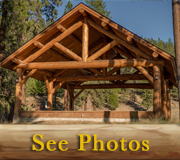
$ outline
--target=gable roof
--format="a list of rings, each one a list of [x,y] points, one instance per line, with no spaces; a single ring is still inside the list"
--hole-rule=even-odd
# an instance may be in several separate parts
[[[146,54],[146,57],[150,57],[155,52],[159,54],[159,59],[163,59],[165,62],[164,73],[170,76],[170,82],[177,87],[177,82],[176,69],[175,58],[167,53],[156,47],[150,43],[138,36],[123,27],[112,21],[103,16],[82,3],[81,3],[73,9],[55,22],[36,36],[17,50],[1,62],[1,66],[8,69],[12,70],[17,64],[24,60],[29,56],[33,54],[40,49],[34,44],[37,41],[44,45],[45,45],[52,40],[61,34],[63,31],[58,29],[58,25],[62,26],[66,29],[81,20],[83,17],[79,10],[82,9],[87,13],[89,18],[97,24],[102,26],[102,22],[108,26],[109,30],[113,33],[118,37],[124,41],[130,43],[134,46],[139,50]],[[76,53],[81,57],[82,47],[81,49],[82,35],[82,29],[81,27],[76,30],[69,36],[64,38],[60,43],[71,50]],[[56,56],[51,56],[54,55],[47,52],[44,53],[39,57],[32,61],[34,62],[55,62],[60,61],[73,60],[67,56],[63,58],[61,55],[65,55],[62,51],[53,46],[51,49]],[[94,47],[99,45],[101,48],[103,44],[103,36],[110,40],[110,38],[101,33],[96,29],[89,25],[89,51],[93,50]],[[78,70],[70,69],[60,75],[66,76],[71,75],[82,75],[91,73],[91,70],[86,70],[80,69]],[[121,46],[120,48],[125,52],[129,53],[135,57],[143,58],[127,48],[128,47]],[[111,49],[107,51],[108,59],[113,59],[113,57],[117,52],[117,50]],[[50,77],[56,74],[62,70],[45,70],[41,72],[46,72]],[[31,76],[37,79],[43,81],[43,74],[40,74],[40,72],[36,72]],[[152,75],[152,70],[147,68],[150,74]],[[15,62],[14,58],[18,59],[20,62]],[[94,52],[99,49],[97,49],[91,52]],[[60,56],[57,57],[58,53]]]

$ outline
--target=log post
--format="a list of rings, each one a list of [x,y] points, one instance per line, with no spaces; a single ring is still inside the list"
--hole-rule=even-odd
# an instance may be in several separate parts
[[[87,21],[87,17],[84,17],[84,20],[82,32],[82,59],[85,63],[87,61],[88,55],[88,48],[89,44],[88,46],[89,36],[89,31]]]
[[[171,105],[170,98],[171,100],[170,91],[169,82],[170,81],[166,80],[167,90],[167,95],[166,93],[167,97],[167,116],[168,120],[171,120]]]
[[[162,83],[162,93],[161,91],[162,97],[162,112],[165,118],[167,118],[167,92],[166,79],[165,81],[164,76],[162,73],[162,77],[161,75],[162,79],[161,78]]]
[[[71,94],[70,99],[70,110],[74,111],[74,89],[69,89],[71,90],[70,93]]]
[[[47,108],[48,110],[52,110],[53,100],[53,91],[52,93],[53,87],[53,81],[51,81],[50,83],[49,81],[49,86],[48,97]]]
[[[154,86],[154,95],[153,99],[154,97],[153,102],[153,110],[156,117],[159,118],[161,114],[161,73],[160,66],[153,66],[153,70]]]
[[[67,103],[67,89],[65,89],[64,92],[64,110],[67,111],[68,110]]]
[[[17,69],[16,71],[17,75],[16,80],[16,84],[15,99],[15,105],[14,110],[13,123],[15,123],[19,122],[20,119],[19,114],[21,107],[22,88],[21,82],[22,78],[22,69],[18,68]]]
[[[69,94],[70,99],[69,110],[74,110],[74,89],[70,88],[70,87],[67,83],[66,87],[67,85],[67,89]]]
[[[87,98],[86,96],[85,102],[84,111],[87,111]]]

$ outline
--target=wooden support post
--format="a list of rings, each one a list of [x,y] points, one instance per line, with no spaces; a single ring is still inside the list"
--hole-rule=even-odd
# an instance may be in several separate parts
[[[67,89],[69,94],[70,100],[70,105],[69,103],[70,107],[69,105],[69,110],[74,110],[74,89],[71,89],[69,85],[67,83],[66,87],[67,85]]]
[[[87,111],[87,98],[86,96],[85,102],[84,111]]]
[[[155,114],[156,117],[159,118],[160,118],[161,112],[161,73],[160,66],[154,66],[153,69],[154,87],[154,93],[153,106],[153,110]]]
[[[70,89],[72,90],[70,91],[72,96],[70,99],[70,110],[74,111],[74,89]]]
[[[67,103],[67,89],[64,89],[64,111],[67,111],[68,110]]]
[[[89,31],[87,21],[87,17],[84,17],[84,20],[82,32],[82,59],[85,63],[87,61],[88,55],[88,50],[89,44],[88,46],[89,36]]]
[[[169,81],[167,80],[166,79],[167,92],[166,96],[167,94],[167,116],[168,120],[171,120],[171,105],[170,98],[171,100],[170,91]]]
[[[162,93],[161,91],[162,99],[162,112],[164,116],[164,118],[167,118],[167,91],[166,80],[164,79],[164,75],[162,71],[161,73],[161,84],[162,90],[161,88]]]
[[[48,97],[47,108],[48,110],[52,110],[53,102],[53,94],[52,89],[53,91],[53,81],[49,82],[49,89],[50,89],[48,93]]]
[[[22,69],[18,68],[17,68],[16,72],[17,74],[16,81],[16,85],[15,100],[15,105],[14,110],[13,123],[15,123],[19,122],[20,119],[19,114],[21,107],[22,88],[21,82],[22,78]]]

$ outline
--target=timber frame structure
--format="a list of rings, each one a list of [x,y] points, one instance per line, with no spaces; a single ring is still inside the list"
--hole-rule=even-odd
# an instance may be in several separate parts
[[[20,117],[49,117],[70,118],[147,118],[151,115],[159,116],[163,115],[170,120],[170,89],[172,89],[173,85],[177,87],[177,82],[175,58],[156,47],[119,25],[99,14],[82,3],[80,4],[36,36],[8,57],[1,62],[1,66],[10,70],[16,71],[17,73],[14,116],[13,120],[18,121]],[[74,111],[74,99],[86,89],[107,89],[109,88],[130,88],[153,89],[154,91],[153,112],[147,111],[131,111],[118,112],[114,111],[107,113],[95,111],[94,112],[90,111],[83,112],[84,116],[82,117],[82,112]],[[30,77],[46,82],[46,84],[48,95],[48,111],[26,112],[20,111],[21,106],[22,86],[27,80]],[[60,87],[67,89],[65,94],[69,93],[70,101],[69,112],[66,99],[65,104],[64,111],[52,111],[52,101],[53,93]],[[123,67],[132,67],[138,70],[131,74],[121,74],[119,69]],[[82,84],[86,81],[109,81],[109,84]],[[146,80],[148,83],[128,83],[128,80]],[[74,89],[81,89],[75,96],[74,94]],[[108,72],[107,68],[112,69]]]

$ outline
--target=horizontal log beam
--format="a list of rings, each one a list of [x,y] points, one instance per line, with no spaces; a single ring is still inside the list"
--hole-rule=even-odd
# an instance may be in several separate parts
[[[71,88],[76,89],[106,89],[121,88],[130,88],[145,89],[153,89],[153,86],[151,84],[145,83],[134,83],[136,84],[131,83],[133,84],[129,83],[129,84],[127,83],[125,84],[121,84],[117,85],[111,84],[93,84],[87,85],[75,86],[71,86]]]
[[[146,67],[153,67],[153,65],[165,66],[164,61],[165,60],[153,60],[135,59],[115,59],[111,60],[95,60],[91,62],[77,62],[73,61],[67,62],[62,61],[60,62],[36,62],[19,64],[18,68],[29,69],[72,69],[89,68],[100,68],[117,67],[135,67],[139,66]]]
[[[64,76],[53,78],[49,78],[50,81],[101,81],[108,80],[106,81],[111,80],[146,80],[146,77],[142,74],[135,75],[131,74],[120,74],[122,75],[118,75],[102,76],[90,76],[92,75],[88,76]]]
[[[48,71],[42,70],[37,70],[37,72],[41,74],[46,75],[49,77],[50,77],[54,74]],[[23,61],[21,60],[16,58],[12,58],[11,61],[14,63],[19,64]]]

